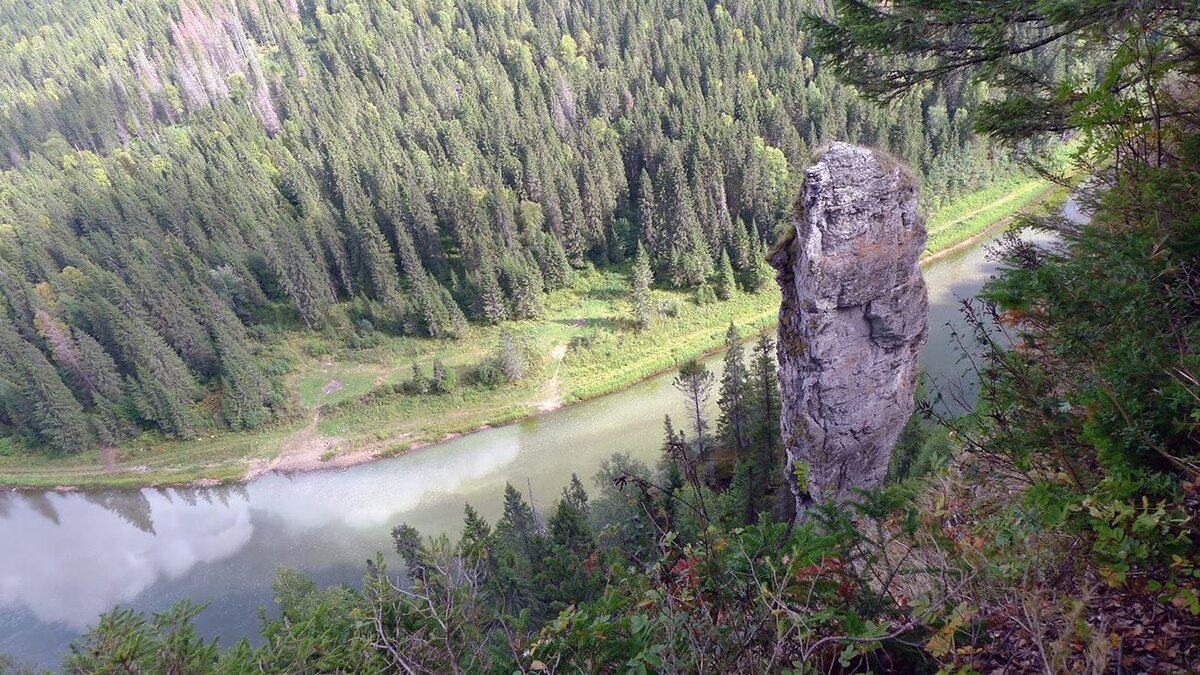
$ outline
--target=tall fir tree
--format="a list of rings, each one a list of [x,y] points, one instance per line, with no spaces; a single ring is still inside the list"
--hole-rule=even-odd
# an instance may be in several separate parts
[[[644,248],[639,243],[631,274],[630,299],[635,325],[640,330],[647,330],[652,323],[653,313],[650,296],[650,285],[652,278],[649,257]]]
[[[750,406],[749,401],[749,380],[739,334],[732,322],[726,333],[724,368],[720,384],[718,403],[720,413],[717,433],[722,442],[733,449],[738,459],[744,459],[749,447]]]
[[[681,366],[673,383],[674,387],[686,397],[687,408],[694,436],[694,448],[698,456],[703,456],[708,448],[708,434],[709,424],[706,418],[705,409],[711,394],[714,379],[712,373],[703,363],[696,359],[690,359]]]
[[[767,260],[768,251],[765,243],[760,236],[756,224],[752,224],[751,243],[751,254],[749,266],[745,276],[747,290],[754,293],[760,292],[770,288],[775,278],[775,273]]]
[[[727,251],[722,251],[721,257],[717,269],[717,275],[715,287],[716,296],[721,300],[729,300],[733,298],[737,291],[736,280],[729,256]]]
[[[749,443],[755,450],[753,474],[768,479],[756,484],[760,494],[768,490],[779,491],[783,470],[783,459],[780,422],[781,402],[774,341],[767,332],[762,332],[753,346],[748,375],[748,396],[751,403]],[[780,502],[792,502],[791,498]],[[780,481],[773,484],[768,481]]]

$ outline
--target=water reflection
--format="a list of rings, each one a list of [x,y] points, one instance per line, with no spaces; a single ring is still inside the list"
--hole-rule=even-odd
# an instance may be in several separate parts
[[[206,500],[186,509],[174,508],[157,491],[96,494],[24,494],[0,523],[0,541],[9,542],[0,567],[0,606],[21,606],[42,622],[59,622],[78,631],[115,603],[132,600],[160,578],[178,578],[198,563],[224,559],[246,545],[253,533],[248,506],[244,500],[226,505]],[[46,527],[49,518],[55,526]]]
[[[587,480],[610,453],[623,450],[653,454],[663,412],[679,412],[671,387],[652,381],[622,394],[563,410],[547,417],[466,436],[398,458],[343,470],[291,476],[268,475],[247,486],[188,489],[152,489],[87,493],[7,492],[0,495],[0,541],[7,545],[0,559],[0,652],[46,666],[55,666],[68,641],[115,604],[159,612],[183,596],[213,603],[198,624],[203,633],[222,636],[225,644],[256,631],[258,607],[271,605],[270,582],[276,566],[295,566],[325,583],[356,582],[362,574],[363,561],[388,544],[388,529],[403,519],[430,534],[458,530],[467,500],[493,519],[498,515],[505,480],[532,491],[541,507],[547,507],[574,470]]]

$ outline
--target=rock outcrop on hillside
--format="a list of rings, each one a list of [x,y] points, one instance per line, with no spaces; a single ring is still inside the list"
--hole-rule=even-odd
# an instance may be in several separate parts
[[[926,240],[924,219],[919,215],[916,183],[906,168],[884,153],[843,143],[833,143],[808,170],[796,210],[795,230],[769,255],[782,291],[778,344],[782,405],[782,430],[791,481],[799,515],[813,501],[849,498],[854,487],[874,487],[883,482],[897,438],[913,411],[918,375],[918,356],[928,334],[928,300],[918,261]]]

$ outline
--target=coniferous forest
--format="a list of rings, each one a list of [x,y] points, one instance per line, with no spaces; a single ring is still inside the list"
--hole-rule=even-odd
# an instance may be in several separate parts
[[[60,2],[5,0],[0,6],[0,284],[6,307],[0,318],[0,420],[4,434],[53,454],[115,444],[149,429],[185,439],[211,429],[258,429],[288,409],[277,363],[259,357],[264,337],[277,330],[313,329],[344,338],[366,330],[453,340],[471,325],[537,316],[544,292],[569,286],[577,268],[620,264],[644,249],[654,285],[680,288],[714,284],[720,295],[762,281],[755,271],[790,208],[813,150],[833,138],[887,148],[920,171],[929,206],[1010,173],[1010,155],[970,129],[987,87],[957,77],[910,93],[885,108],[864,101],[817,62],[801,19],[821,3],[805,0],[711,4],[658,0],[619,2],[158,0]]]

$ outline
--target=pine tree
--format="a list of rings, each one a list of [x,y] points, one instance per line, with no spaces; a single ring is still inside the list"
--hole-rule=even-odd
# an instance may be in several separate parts
[[[751,402],[750,430],[749,439],[751,444],[757,451],[754,460],[754,475],[776,479],[781,478],[783,465],[780,423],[780,394],[774,340],[764,331],[753,346],[750,365],[748,394]]]
[[[521,346],[511,332],[504,330],[500,335],[498,349],[498,364],[506,379],[510,382],[516,382],[522,379],[526,372],[526,359]]]
[[[650,298],[650,283],[652,275],[649,258],[644,248],[639,244],[631,275],[631,281],[630,298],[635,324],[639,330],[645,330],[650,327],[652,320],[652,310]]]
[[[750,268],[746,276],[746,287],[748,291],[756,293],[770,287],[774,280],[775,276],[774,270],[766,260],[767,254],[766,244],[760,237],[756,224],[752,224],[752,231],[751,238],[752,254]]]
[[[687,400],[688,413],[691,418],[692,430],[695,437],[694,447],[698,456],[703,456],[707,448],[707,431],[709,426],[704,414],[704,410],[711,394],[714,379],[712,374],[704,364],[695,359],[690,359],[681,366],[673,383],[674,387],[682,393]]]
[[[748,378],[738,332],[735,326],[731,323],[726,334],[726,351],[718,401],[720,412],[718,423],[718,436],[722,441],[735,450],[735,456],[740,459],[744,457],[749,447],[749,431]]]
[[[715,287],[716,296],[723,301],[732,299],[736,293],[736,281],[728,253],[723,250],[717,270],[716,289]]]
[[[456,379],[453,371],[447,368],[443,362],[439,359],[435,358],[432,367],[432,371],[431,390],[436,393],[447,393],[453,390],[456,384]]]

